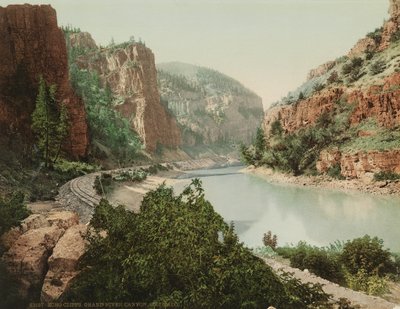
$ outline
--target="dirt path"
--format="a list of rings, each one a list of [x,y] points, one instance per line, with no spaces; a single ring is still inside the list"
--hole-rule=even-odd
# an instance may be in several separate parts
[[[359,305],[363,309],[400,309],[400,306],[390,302],[378,297],[367,295],[363,293],[354,291],[350,289],[339,286],[339,285],[314,275],[306,271],[302,271],[298,269],[285,265],[273,259],[264,259],[265,263],[273,268],[277,272],[283,271],[293,273],[295,277],[299,279],[304,283],[319,283],[323,285],[323,289],[326,293],[331,294],[334,300],[338,300],[341,298],[346,298],[352,302],[352,305]]]

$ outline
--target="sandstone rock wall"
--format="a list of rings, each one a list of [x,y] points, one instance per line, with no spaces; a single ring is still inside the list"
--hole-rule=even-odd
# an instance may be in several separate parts
[[[0,128],[2,143],[9,143],[14,140],[21,140],[24,145],[32,143],[31,122],[30,118],[35,106],[35,101],[38,90],[38,81],[41,74],[48,83],[57,85],[57,97],[60,103],[65,104],[68,110],[71,124],[69,137],[65,144],[65,149],[75,158],[86,156],[88,141],[86,115],[83,103],[74,93],[69,83],[66,45],[63,33],[57,26],[57,19],[55,10],[50,5],[11,5],[4,8],[0,6]]]
[[[147,150],[151,152],[155,151],[158,144],[170,147],[178,147],[181,143],[181,134],[174,117],[168,114],[167,109],[160,103],[160,95],[157,88],[157,79],[154,56],[151,50],[142,44],[130,44],[124,47],[102,49],[85,56],[80,57],[77,62],[80,67],[98,73],[104,86],[110,87],[112,92],[121,99],[121,103],[115,107],[124,117],[128,119],[145,144]]]
[[[264,131],[268,133],[272,124],[275,120],[279,120],[283,128],[286,132],[291,132],[314,124],[322,113],[331,111],[336,103],[342,96],[344,92],[344,89],[338,88],[334,88],[322,91],[311,97],[301,101],[297,104],[282,106],[277,106],[267,111],[263,123]]]
[[[332,166],[339,165],[341,169],[341,175],[347,178],[363,178],[365,175],[369,175],[372,179],[373,174],[383,171],[387,171],[396,173],[400,173],[400,150],[382,151],[377,151],[359,152],[352,154],[342,154],[338,149],[326,150],[321,152],[319,160],[317,163],[317,170],[321,173],[326,173]]]
[[[68,211],[54,211],[47,214],[34,214],[23,220],[21,226],[13,229],[1,237],[1,242],[8,251],[4,254],[3,259],[9,271],[16,275],[20,282],[21,293],[26,296],[35,287],[42,286],[41,296],[41,300],[45,302],[56,301],[66,290],[69,286],[72,280],[78,273],[77,268],[77,264],[79,260],[86,251],[86,242],[84,236],[88,226],[79,224],[79,219],[76,214]]]

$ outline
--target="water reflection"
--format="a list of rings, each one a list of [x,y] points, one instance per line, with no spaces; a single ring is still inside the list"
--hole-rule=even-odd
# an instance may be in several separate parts
[[[210,174],[214,177],[201,177],[206,196],[214,206],[217,211],[228,221],[234,221],[241,240],[250,246],[261,246],[262,234],[269,230],[278,235],[279,244],[296,243],[301,240],[320,246],[326,245],[337,240],[347,240],[367,234],[384,239],[385,245],[395,251],[400,252],[400,199],[391,197],[382,197],[363,194],[352,194],[336,191],[296,187],[271,184],[257,176],[242,174],[234,174],[235,168],[221,169],[218,173],[227,175],[216,175],[216,170],[204,171],[196,171],[196,176]],[[178,190],[183,189],[183,183],[176,186]],[[188,184],[189,180],[185,180],[184,184]]]

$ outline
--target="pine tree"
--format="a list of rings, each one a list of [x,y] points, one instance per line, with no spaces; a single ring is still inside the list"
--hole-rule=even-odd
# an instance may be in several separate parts
[[[39,82],[39,86],[35,109],[32,115],[32,129],[37,141],[38,146],[42,153],[45,163],[45,167],[48,167],[56,162],[60,154],[62,143],[68,132],[68,116],[66,107],[63,105],[59,106],[56,99],[56,85],[47,86],[45,80],[41,77]]]

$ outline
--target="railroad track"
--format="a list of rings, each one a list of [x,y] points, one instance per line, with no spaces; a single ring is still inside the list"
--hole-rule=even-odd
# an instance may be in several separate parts
[[[97,194],[93,187],[95,177],[99,175],[99,173],[95,173],[93,174],[85,175],[74,179],[69,182],[69,186],[72,193],[81,201],[89,206],[94,207],[100,202],[101,196]]]

